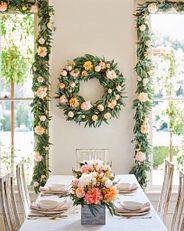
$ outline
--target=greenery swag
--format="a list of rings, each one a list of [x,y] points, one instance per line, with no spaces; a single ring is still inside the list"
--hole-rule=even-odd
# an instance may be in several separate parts
[[[35,54],[35,59],[32,68],[34,77],[33,78],[33,84],[32,88],[35,95],[34,99],[32,103],[32,111],[34,115],[34,122],[33,126],[35,138],[35,165],[32,182],[34,186],[36,192],[38,192],[40,186],[44,186],[48,177],[49,172],[47,164],[48,155],[49,151],[49,133],[48,135],[50,117],[49,116],[49,57],[51,50],[52,35],[53,29],[53,24],[51,18],[53,14],[53,7],[49,6],[48,0],[27,1],[23,0],[5,0],[0,2],[0,13],[16,12],[20,12],[24,14],[38,14],[38,33],[36,41],[37,50]]]
[[[151,82],[151,78],[152,64],[150,59],[152,55],[151,44],[151,38],[149,28],[148,16],[157,12],[166,12],[170,10],[174,10],[177,12],[184,12],[184,3],[178,1],[174,2],[168,1],[150,1],[139,5],[135,15],[137,19],[136,21],[137,35],[138,40],[137,45],[137,57],[138,61],[135,68],[137,75],[137,89],[136,91],[137,97],[134,101],[133,106],[136,111],[134,116],[135,122],[134,131],[135,153],[135,165],[132,169],[130,173],[134,173],[142,187],[146,187],[148,179],[147,178],[147,173],[150,169],[150,163],[149,159],[151,148],[148,135],[149,135],[149,124],[148,119],[152,106],[151,100],[153,95],[153,92]]]
[[[105,58],[101,58],[86,54],[85,56],[76,58],[64,68],[60,76],[59,81],[59,89],[57,93],[57,98],[59,98],[59,102],[58,107],[64,110],[64,114],[67,116],[67,120],[73,120],[77,123],[85,122],[85,126],[94,127],[99,127],[104,120],[106,124],[111,117],[118,117],[122,105],[124,105],[123,98],[123,94],[125,86],[125,80],[121,72],[117,68],[117,63],[113,61],[106,61]],[[90,101],[86,101],[83,97],[78,94],[80,87],[80,81],[82,80],[87,81],[96,77],[104,88],[104,93],[101,100],[97,100],[93,105]]]

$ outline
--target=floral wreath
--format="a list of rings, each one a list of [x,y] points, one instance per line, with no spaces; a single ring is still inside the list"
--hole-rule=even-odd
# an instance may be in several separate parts
[[[138,97],[134,100],[133,107],[136,112],[134,117],[135,121],[134,131],[135,153],[135,164],[130,172],[136,176],[141,186],[144,188],[146,187],[148,179],[147,173],[150,169],[150,159],[151,147],[149,139],[149,125],[148,118],[150,114],[152,108],[152,104],[151,100],[153,95],[153,91],[152,87],[151,82],[152,63],[150,59],[154,54],[154,52],[151,48],[151,38],[149,28],[148,16],[157,12],[165,12],[173,9],[177,12],[184,12],[184,6],[183,2],[173,1],[151,1],[139,5],[135,15],[137,18],[136,22],[137,34],[138,41],[137,52],[137,57],[138,61],[135,68],[137,75],[137,88],[136,92]]]
[[[35,54],[34,62],[32,67],[33,75],[33,82],[32,89],[34,93],[34,98],[32,104],[31,104],[34,117],[34,122],[33,126],[35,142],[34,147],[35,155],[34,153],[35,164],[32,182],[33,187],[34,185],[35,193],[39,191],[40,186],[44,186],[47,180],[49,175],[49,171],[47,161],[49,153],[49,122],[50,118],[49,113],[49,56],[51,52],[51,44],[52,40],[53,24],[52,17],[54,12],[53,7],[49,5],[48,1],[44,0],[27,1],[21,0],[5,0],[0,2],[0,13],[6,13],[10,11],[18,11],[24,14],[38,14],[38,33],[36,41],[37,51]]]
[[[87,54],[82,57],[78,57],[76,58],[64,68],[60,75],[57,96],[56,98],[59,98],[59,103],[57,106],[61,109],[63,109],[68,121],[69,120],[73,120],[77,123],[85,122],[85,126],[94,127],[99,127],[103,121],[106,123],[113,117],[118,118],[122,105],[124,106],[123,98],[123,94],[125,86],[125,80],[121,72],[117,68],[117,64],[112,61],[106,61],[105,58],[100,58]],[[89,100],[85,100],[82,96],[78,95],[81,80],[87,81],[94,78],[97,78],[104,89],[104,93],[101,99],[92,104]]]

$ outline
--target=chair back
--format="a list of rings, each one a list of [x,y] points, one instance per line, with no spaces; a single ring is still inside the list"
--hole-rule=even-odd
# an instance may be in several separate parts
[[[171,231],[184,231],[184,173],[181,173],[180,171],[179,182],[179,186],[177,200],[175,209],[172,221],[171,227]]]
[[[6,231],[18,231],[20,227],[20,222],[17,210],[14,193],[13,184],[13,178],[11,174],[7,174],[6,176],[2,177],[0,177],[0,199],[2,207],[2,212]]]
[[[96,160],[98,159],[103,161],[107,161],[108,149],[76,149],[77,165],[79,165],[82,161],[87,160]]]
[[[166,160],[165,161],[165,166],[164,179],[161,192],[160,199],[158,205],[157,211],[159,215],[165,224],[166,221],[166,218],[168,210],[169,203],[171,195],[172,189],[173,176],[174,170],[174,164]]]
[[[20,199],[22,210],[24,220],[27,216],[29,212],[31,203],[30,197],[27,186],[25,177],[24,162],[25,161],[21,161],[20,163],[16,165],[16,173],[17,183],[18,191]]]

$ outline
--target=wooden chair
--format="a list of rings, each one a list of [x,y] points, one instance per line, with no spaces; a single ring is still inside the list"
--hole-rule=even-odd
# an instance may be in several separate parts
[[[6,231],[18,231],[20,227],[20,222],[19,218],[15,201],[14,191],[13,186],[13,178],[11,174],[7,174],[6,176],[2,177],[0,177],[0,199],[2,207],[2,212]]]
[[[94,160],[98,159],[100,160],[107,161],[108,150],[106,149],[76,149],[77,164],[80,164],[82,161],[87,160]]]
[[[179,182],[179,186],[177,200],[175,209],[173,217],[171,226],[171,230],[169,231],[184,231],[184,173],[181,173],[180,171]]]
[[[21,161],[20,163],[16,165],[16,170],[17,186],[19,195],[22,209],[23,217],[24,220],[27,216],[29,212],[31,203],[30,197],[27,186],[25,177],[24,162],[25,161]]]
[[[171,195],[172,189],[173,176],[174,170],[174,164],[166,160],[165,161],[165,168],[164,179],[161,192],[160,199],[158,205],[157,211],[159,215],[163,221],[165,223],[168,210],[169,203]]]

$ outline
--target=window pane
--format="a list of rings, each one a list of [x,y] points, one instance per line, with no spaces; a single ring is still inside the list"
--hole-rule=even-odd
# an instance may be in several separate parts
[[[184,73],[184,34],[182,29],[184,20],[184,14],[152,14],[151,17],[152,44],[153,46],[152,50],[153,54],[152,60],[154,67],[154,79],[153,77],[154,86],[155,98],[170,97],[184,97],[184,77],[183,79]]]

